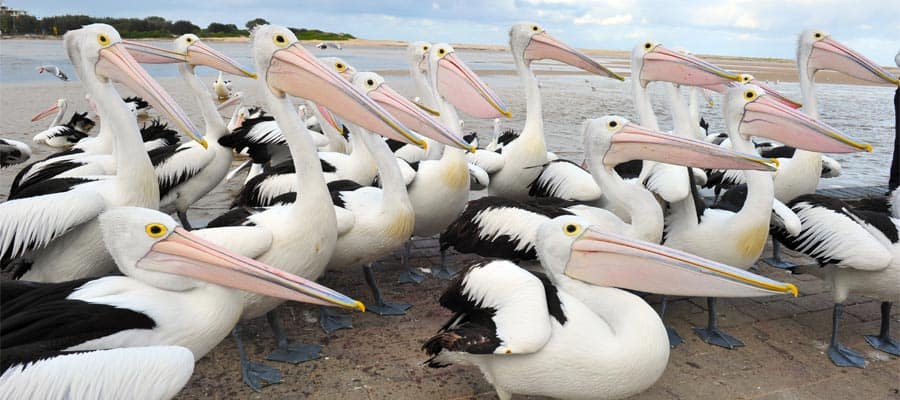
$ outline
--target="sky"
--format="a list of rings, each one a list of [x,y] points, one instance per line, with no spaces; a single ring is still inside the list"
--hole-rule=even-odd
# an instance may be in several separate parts
[[[397,0],[366,1],[362,0],[228,0],[205,1],[163,0],[139,1],[105,0],[78,1],[64,0],[6,0],[7,7],[25,10],[38,17],[65,14],[86,14],[94,16],[130,17],[161,16],[170,20],[187,19],[202,27],[212,22],[232,23],[242,28],[247,20],[260,17],[274,24],[350,33],[360,38],[482,44],[508,44],[508,27],[515,23],[525,21],[537,22],[550,33],[574,47],[629,50],[636,44],[651,40],[673,47],[683,47],[697,54],[715,54],[765,57],[794,58],[797,34],[805,28],[820,29],[883,65],[895,65],[894,58],[900,48],[900,17],[896,0],[735,0],[701,1],[671,0],[493,0],[489,1]]]

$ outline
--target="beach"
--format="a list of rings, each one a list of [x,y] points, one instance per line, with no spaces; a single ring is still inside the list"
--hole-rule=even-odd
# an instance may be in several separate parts
[[[721,327],[748,344],[734,351],[703,344],[690,329],[706,322],[706,299],[675,299],[669,306],[665,320],[683,335],[686,342],[672,351],[667,370],[659,382],[635,399],[688,399],[703,398],[756,399],[900,399],[900,359],[870,349],[861,335],[878,333],[879,302],[854,296],[845,303],[841,337],[844,344],[864,354],[868,363],[867,369],[835,368],[825,355],[831,326],[831,295],[825,282],[810,276],[791,276],[761,265],[761,274],[798,285],[801,293],[798,299],[781,296],[752,299],[723,300],[719,305]],[[448,283],[430,278],[419,286],[396,284],[401,269],[398,252],[385,258],[376,270],[386,299],[414,304],[406,316],[382,317],[369,313],[353,315],[354,329],[324,334],[316,322],[317,308],[293,303],[279,309],[289,338],[296,343],[317,343],[324,346],[321,359],[297,365],[266,363],[280,368],[285,382],[254,393],[241,382],[237,351],[229,337],[197,363],[194,374],[178,399],[441,399],[493,399],[493,390],[476,368],[457,366],[434,370],[421,365],[427,358],[419,348],[451,315],[436,302]],[[887,177],[894,130],[893,87],[860,85],[855,80],[831,73],[817,74],[820,113],[824,121],[857,138],[872,143],[875,152],[833,156],[843,164],[843,176],[820,182],[822,187],[885,184]],[[535,68],[542,87],[545,127],[550,150],[580,163],[583,157],[580,127],[585,118],[613,114],[635,118],[630,83],[591,76],[554,63],[540,62]],[[65,82],[34,72],[35,60],[58,57],[61,51],[39,49],[30,41],[62,46],[52,41],[14,39],[0,42],[0,56],[4,65],[0,80],[0,136],[31,143],[31,136],[47,127],[48,120],[31,123],[30,118],[62,96],[70,101],[68,114],[88,110],[80,81]],[[526,113],[521,85],[502,46],[458,46],[458,53],[498,94],[514,114],[502,126],[521,130]],[[349,41],[343,51],[313,51],[318,56],[341,56],[360,70],[373,69],[382,73],[392,87],[412,98],[412,85],[405,67],[403,42]],[[701,56],[725,68],[752,74],[799,101],[796,67],[791,60]],[[238,190],[244,175],[221,185],[187,212],[197,226],[222,213]],[[250,359],[260,363],[274,347],[273,338],[263,318],[244,325],[242,335]],[[199,124],[200,113],[189,91],[168,65],[148,69]],[[320,282],[363,301],[372,301],[360,271],[327,273]],[[436,240],[427,238],[415,240],[412,264],[426,269],[439,261]],[[628,70],[628,51],[587,50],[595,59],[619,72]],[[250,66],[245,41],[227,39],[210,44]],[[247,104],[260,104],[256,81],[232,76],[234,90],[244,92]],[[661,85],[651,85],[651,95],[664,130],[671,126]],[[482,142],[489,140],[492,121],[465,118],[464,132],[477,131]],[[701,108],[713,132],[724,132],[718,98],[713,105]],[[0,200],[5,200],[17,166],[0,171]],[[451,252],[447,262],[459,269],[477,259]],[[33,144],[33,160],[41,159],[55,150]],[[211,85],[215,75],[206,69],[200,74]],[[893,321],[897,321],[900,311],[895,306]],[[658,305],[658,297],[649,298],[650,304]]]

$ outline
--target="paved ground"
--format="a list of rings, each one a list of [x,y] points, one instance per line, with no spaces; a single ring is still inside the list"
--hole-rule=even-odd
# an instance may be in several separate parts
[[[678,299],[671,303],[666,320],[685,337],[685,343],[673,350],[665,374],[652,388],[634,399],[872,399],[900,399],[900,360],[869,348],[861,335],[877,333],[879,325],[879,303],[871,299],[851,298],[846,304],[840,336],[843,343],[863,354],[868,362],[865,369],[834,367],[824,353],[831,330],[831,297],[826,284],[813,276],[791,276],[764,266],[762,274],[797,284],[800,289],[800,298],[777,297],[720,301],[720,326],[746,343],[746,347],[731,351],[707,345],[694,336],[690,327],[706,323],[706,304],[704,299]],[[477,369],[457,366],[443,369],[430,369],[420,365],[426,358],[419,348],[442,324],[450,314],[436,303],[447,283],[430,278],[420,285],[398,285],[399,258],[396,254],[383,262],[377,273],[387,298],[414,304],[406,316],[380,317],[371,313],[354,315],[354,329],[338,331],[328,336],[315,324],[316,308],[295,304],[281,307],[289,336],[296,342],[324,344],[323,358],[299,365],[275,364],[285,374],[284,384],[265,387],[261,393],[254,393],[241,383],[235,346],[227,339],[197,364],[195,374],[179,398],[250,399],[492,399],[497,397]],[[245,326],[243,335],[251,357],[260,362],[274,346],[270,332],[262,319]],[[359,271],[327,274],[321,282],[364,301],[372,299]],[[414,242],[414,265],[426,267],[438,263],[437,241],[431,238]],[[475,258],[454,254],[448,258],[453,265],[462,266]],[[893,337],[900,337],[900,313],[895,307]]]

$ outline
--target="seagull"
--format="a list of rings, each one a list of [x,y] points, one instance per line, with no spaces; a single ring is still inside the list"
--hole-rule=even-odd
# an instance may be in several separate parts
[[[323,50],[330,48],[335,48],[338,50],[342,50],[342,46],[336,43],[332,42],[322,42],[318,44],[317,43],[316,47]]]
[[[62,72],[60,68],[54,65],[44,65],[37,67],[38,73],[42,73],[47,72],[52,74],[58,78],[63,81],[68,81],[69,79],[66,74]]]

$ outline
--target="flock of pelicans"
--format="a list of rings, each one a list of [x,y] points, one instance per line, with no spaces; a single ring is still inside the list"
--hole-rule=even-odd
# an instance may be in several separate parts
[[[819,261],[815,267],[786,267],[826,278],[834,289],[834,328],[827,354],[836,365],[864,367],[865,358],[837,341],[842,303],[851,293],[883,300],[881,333],[865,338],[876,349],[900,356],[900,344],[889,335],[891,301],[900,301],[900,196],[854,204],[813,194],[821,175],[840,168],[822,154],[873,150],[818,119],[813,78],[818,70],[834,70],[873,83],[899,84],[895,76],[821,31],[803,31],[797,45],[803,106],[748,76],[732,72],[650,41],[636,46],[631,57],[631,81],[639,122],[613,116],[589,119],[581,127],[586,158],[582,165],[547,152],[538,82],[530,67],[535,60],[556,60],[596,75],[625,79],[529,22],[510,27],[510,48],[525,91],[527,114],[523,130],[500,132],[498,118],[511,116],[503,102],[446,44],[410,43],[407,53],[416,94],[412,101],[390,88],[378,74],[358,71],[339,58],[315,58],[283,26],[260,26],[251,35],[256,74],[189,34],[178,37],[171,51],[124,40],[110,25],[94,24],[64,34],[65,49],[99,122],[99,134],[87,136],[95,121],[80,113],[63,125],[64,99],[36,118],[58,113],[51,129],[34,138],[43,145],[72,147],[20,170],[0,211],[0,263],[3,267],[0,398],[168,398],[176,395],[192,374],[194,363],[231,333],[238,342],[243,380],[255,390],[283,379],[276,368],[248,360],[240,340],[240,321],[267,315],[277,342],[269,360],[297,363],[318,357],[320,346],[289,344],[276,311],[285,300],[391,315],[404,313],[410,305],[386,301],[377,287],[371,264],[406,244],[404,282],[421,282],[426,271],[409,266],[409,238],[441,234],[441,264],[430,270],[437,278],[454,279],[439,303],[455,313],[423,347],[433,368],[462,362],[478,366],[503,400],[520,393],[565,398],[624,398],[649,388],[662,374],[679,337],[638,294],[709,297],[709,326],[694,329],[708,343],[730,348],[744,345],[717,327],[715,298],[797,294],[798,288],[747,271],[759,260],[770,230],[779,242]],[[248,154],[249,177],[232,209],[203,228],[192,229],[187,212],[190,206],[240,169],[229,172],[236,151]],[[197,102],[205,124],[202,132],[139,63],[174,63]],[[314,282],[326,271],[361,267],[375,299],[367,305]],[[266,109],[245,106],[220,73],[212,93],[193,72],[202,65],[236,76],[257,79]],[[726,133],[707,135],[698,109],[701,97],[721,93]],[[665,86],[674,124],[672,132],[661,132],[646,90],[651,81]],[[459,113],[496,121],[492,141],[479,149],[476,136],[462,137]],[[456,272],[442,261],[445,249],[493,258]],[[31,152],[23,143],[2,141],[3,167],[25,160]],[[180,144],[177,133],[158,121],[140,128],[137,121],[151,109],[194,140]],[[350,315],[321,309],[322,325],[327,331],[348,327]],[[698,193],[700,185],[730,189],[708,208]],[[486,187],[490,195],[469,202],[472,187]],[[525,270],[516,263],[539,259],[541,272]],[[121,84],[140,97],[123,99],[112,82]],[[218,112],[235,107],[227,124]],[[41,67],[63,79],[59,68]],[[780,144],[754,142],[764,137]]]

